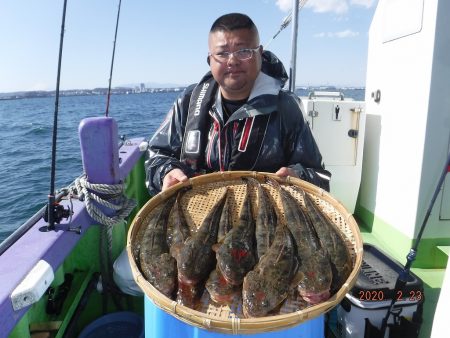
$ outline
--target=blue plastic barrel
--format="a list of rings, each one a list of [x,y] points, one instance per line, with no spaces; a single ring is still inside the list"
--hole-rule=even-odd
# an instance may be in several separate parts
[[[146,295],[145,298],[145,336],[153,338],[232,338],[236,337],[249,338],[324,338],[324,314],[291,328],[273,332],[253,334],[235,335],[212,332],[192,326],[181,321],[157,307]]]
[[[144,338],[144,323],[142,317],[132,312],[125,311],[121,312],[117,312],[108,314],[101,317],[89,324],[81,333],[78,338],[110,338],[114,337],[121,338]]]

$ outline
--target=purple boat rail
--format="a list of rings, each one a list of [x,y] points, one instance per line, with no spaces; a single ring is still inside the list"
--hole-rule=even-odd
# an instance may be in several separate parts
[[[30,306],[15,311],[12,304],[11,295],[13,291],[40,260],[45,260],[55,272],[89,227],[97,222],[93,221],[87,212],[83,202],[74,199],[72,220],[70,225],[66,219],[56,226],[56,231],[44,232],[38,230],[47,224],[41,217],[32,227],[12,244],[0,257],[0,337],[7,337],[26,312]],[[142,155],[139,146],[144,138],[131,139],[124,142],[122,146],[118,149],[117,124],[112,118],[89,118],[81,121],[79,131],[84,169],[91,183],[116,183],[124,180]],[[71,226],[81,226],[81,235],[71,231],[66,231]],[[69,203],[66,199],[60,202],[66,209]]]

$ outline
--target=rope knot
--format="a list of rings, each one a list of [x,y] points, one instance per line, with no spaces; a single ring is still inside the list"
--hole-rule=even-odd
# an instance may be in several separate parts
[[[124,196],[124,184],[93,184],[88,181],[86,175],[83,175],[75,180],[74,185],[71,189],[72,194],[76,191],[80,201],[84,201],[88,214],[96,221],[104,225],[111,226],[120,222],[133,210],[136,205],[135,201]],[[115,211],[115,215],[111,217],[106,215],[94,202],[95,201],[100,205]]]

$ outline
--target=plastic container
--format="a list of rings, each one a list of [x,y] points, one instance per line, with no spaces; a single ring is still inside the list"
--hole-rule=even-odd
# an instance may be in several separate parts
[[[162,310],[158,307],[146,296],[145,299],[145,336],[153,338],[229,338],[233,337],[252,338],[324,338],[324,314],[320,315],[315,318],[291,328],[283,330],[264,333],[231,335],[231,334],[213,332],[187,324]]]
[[[83,330],[79,336],[79,338],[110,338],[114,337],[121,338],[144,338],[144,323],[142,318],[138,315],[132,312],[117,312],[105,315],[92,322]]]
[[[395,292],[395,283],[400,272],[403,271],[403,267],[372,245],[364,244],[364,250],[362,266],[355,285],[336,308],[337,322],[337,335],[342,338],[365,337],[365,332],[369,331],[367,320],[376,328],[380,329],[382,321],[394,296],[396,300],[393,312],[396,314],[389,317],[387,333],[390,329],[389,324],[393,325],[395,322],[396,329],[405,330],[419,330],[422,314],[422,306],[424,298],[423,282],[415,275],[411,273],[407,283],[402,291]],[[412,338],[412,334],[405,334],[404,337]]]

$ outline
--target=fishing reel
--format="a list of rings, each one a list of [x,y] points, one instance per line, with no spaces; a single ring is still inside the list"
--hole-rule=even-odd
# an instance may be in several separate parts
[[[59,224],[63,218],[67,219],[71,216],[72,212],[68,206],[65,210],[64,206],[58,203],[54,203],[53,206],[52,210],[53,214],[53,219],[55,223]],[[46,222],[49,222],[49,210],[48,206],[45,210],[44,215],[43,217]]]

